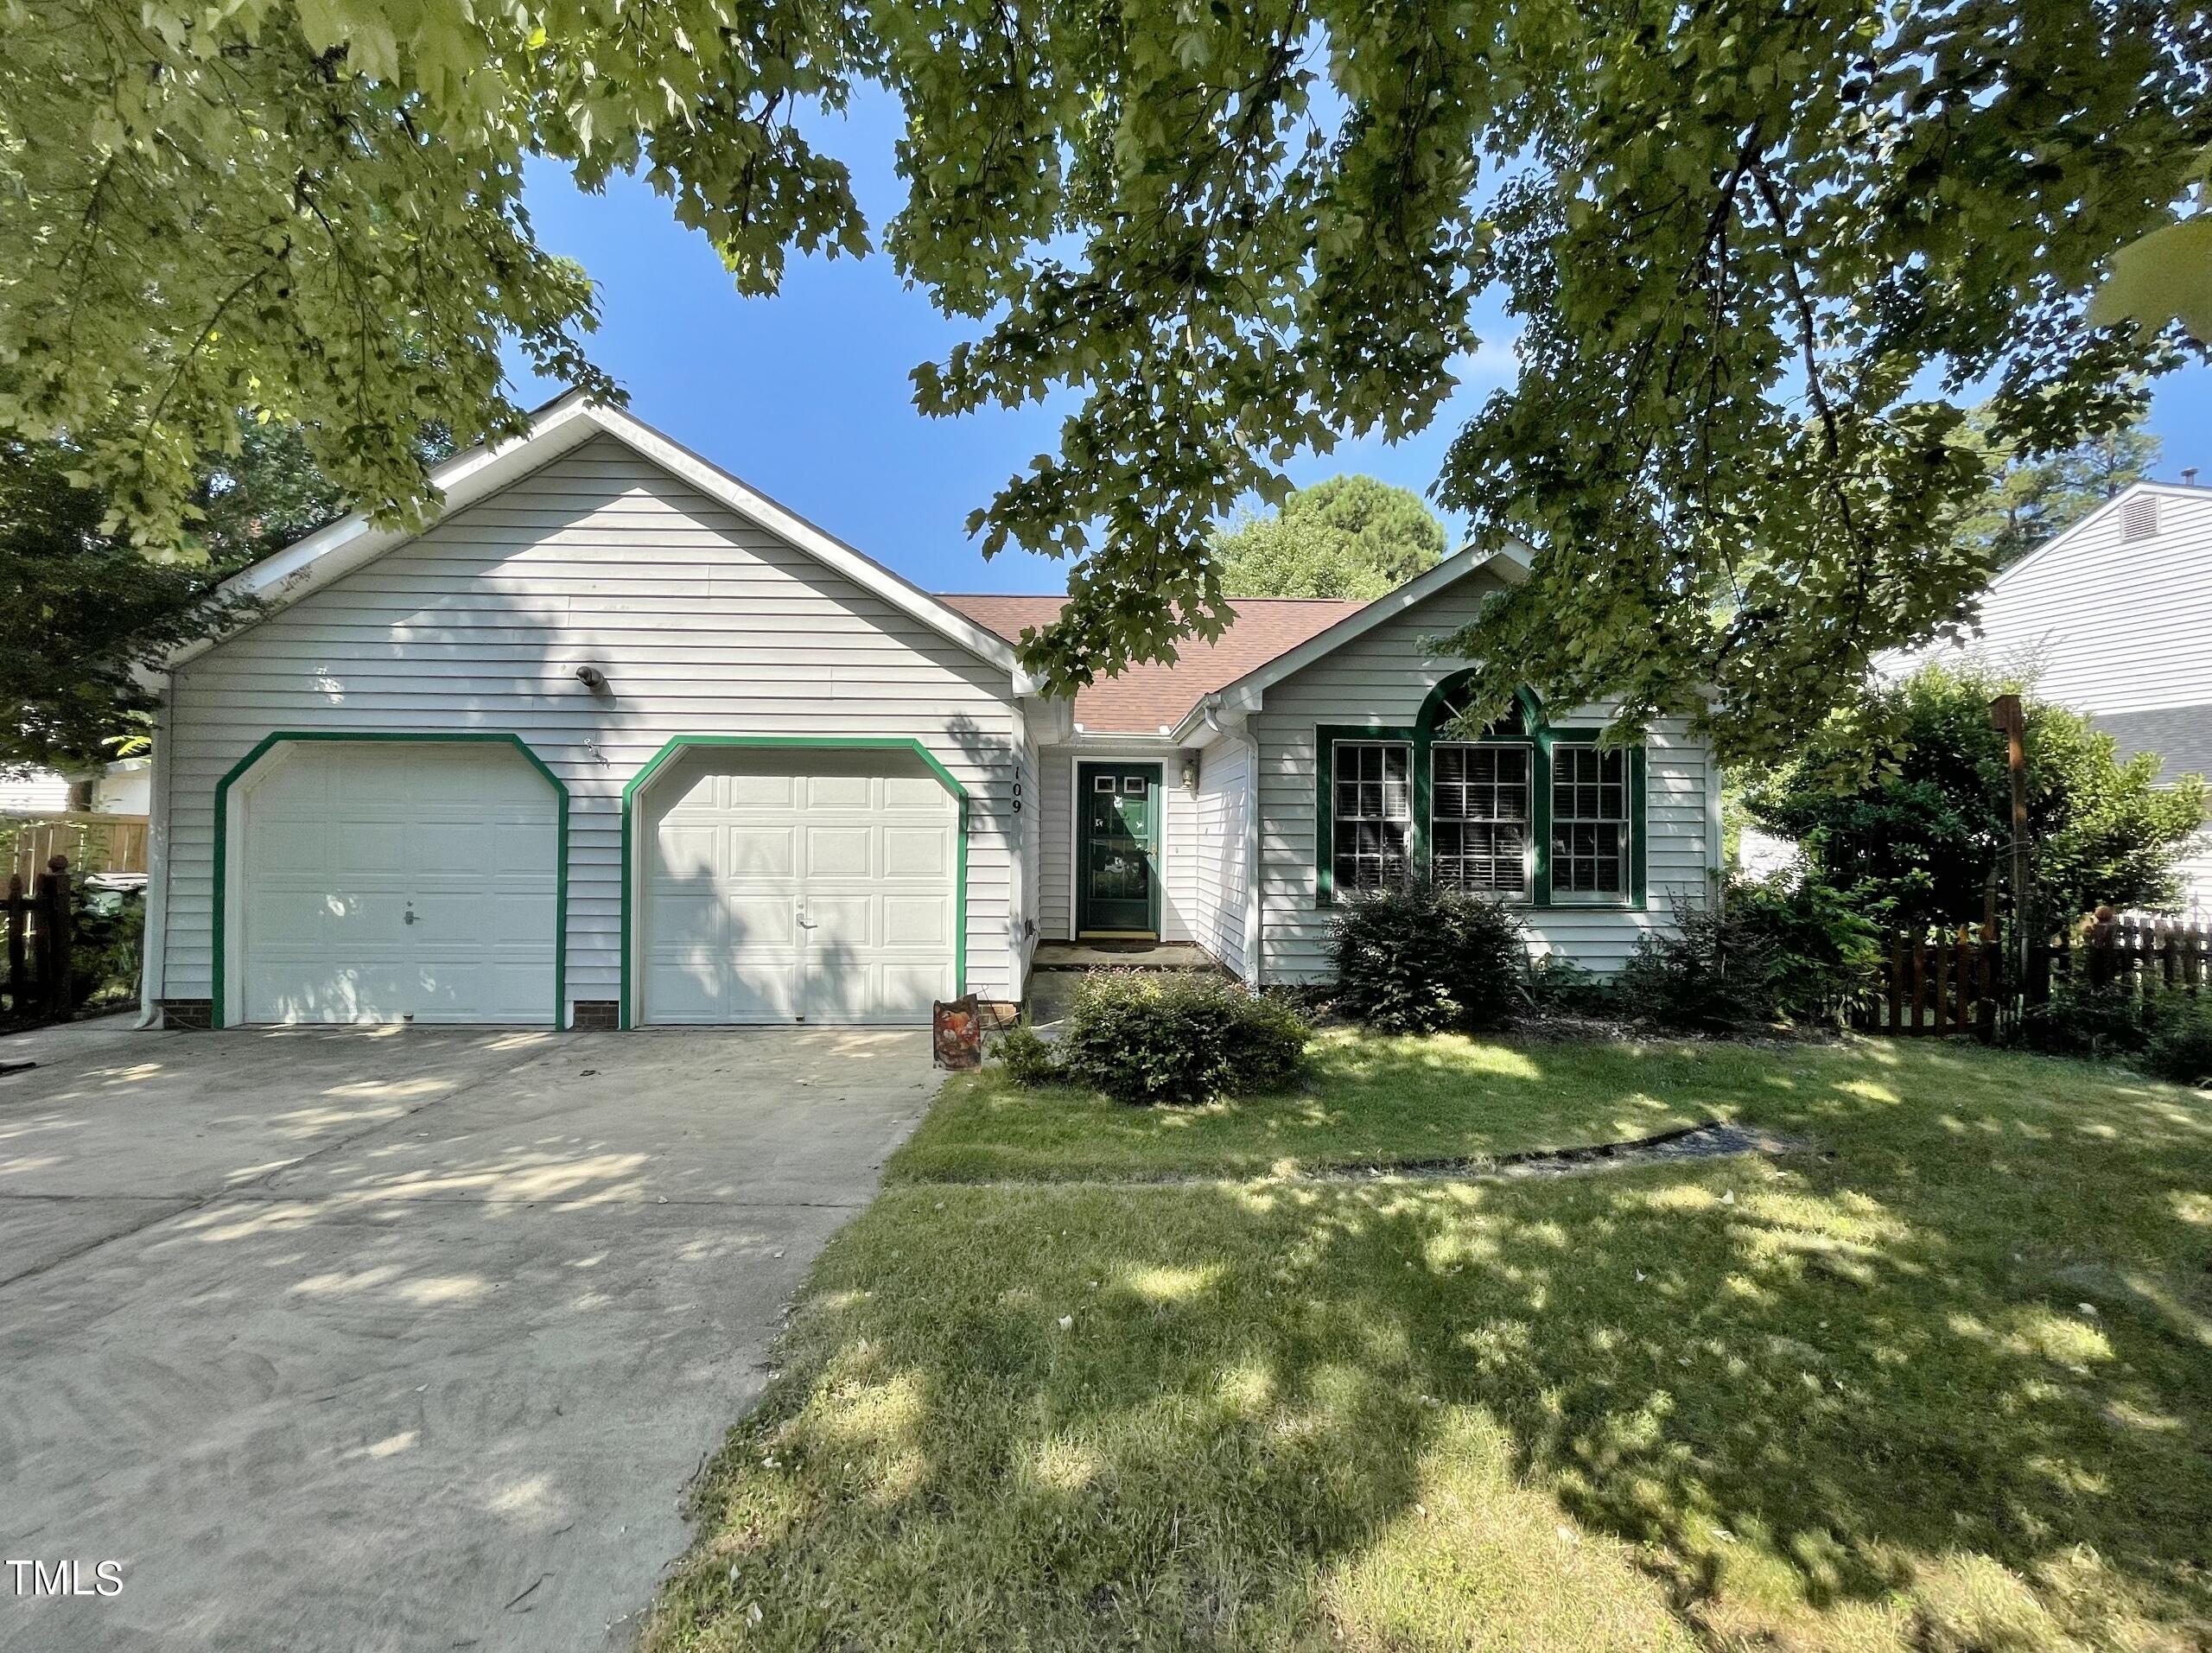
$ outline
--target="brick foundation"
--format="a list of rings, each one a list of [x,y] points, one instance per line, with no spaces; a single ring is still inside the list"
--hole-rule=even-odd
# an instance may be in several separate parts
[[[619,1002],[614,1001],[576,1001],[574,1005],[572,1027],[578,1031],[617,1031],[620,1024]]]
[[[159,1003],[162,1027],[166,1029],[185,1031],[210,1031],[213,1027],[213,1002],[211,999],[162,999]]]

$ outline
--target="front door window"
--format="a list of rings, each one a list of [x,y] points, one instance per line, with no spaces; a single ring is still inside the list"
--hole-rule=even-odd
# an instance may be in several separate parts
[[[1078,862],[1077,929],[1083,934],[1157,935],[1157,896],[1158,818],[1160,771],[1158,766],[1082,765],[1077,768],[1082,841]]]

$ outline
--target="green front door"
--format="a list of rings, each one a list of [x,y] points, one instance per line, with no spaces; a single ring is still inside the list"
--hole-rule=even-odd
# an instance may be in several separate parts
[[[1078,852],[1077,874],[1077,931],[1083,935],[1156,937],[1159,930],[1159,861],[1161,766],[1087,763],[1077,765]]]

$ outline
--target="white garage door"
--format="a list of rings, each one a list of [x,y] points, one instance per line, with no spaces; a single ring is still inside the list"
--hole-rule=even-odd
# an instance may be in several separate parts
[[[233,1003],[243,1010],[229,1020],[264,1023],[390,1022],[409,1014],[421,1023],[550,1023],[555,1013],[557,798],[544,777],[512,747],[488,742],[408,743],[296,742],[275,749],[232,800]]]
[[[802,752],[701,748],[687,753],[653,781],[644,806],[640,1020],[659,1024],[805,1022],[903,1024],[927,1021],[932,1002],[954,990],[957,802],[911,753],[856,751]]]

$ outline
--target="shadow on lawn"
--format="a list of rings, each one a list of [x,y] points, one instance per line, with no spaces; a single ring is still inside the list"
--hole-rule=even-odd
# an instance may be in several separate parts
[[[1781,1062],[1747,1112],[1820,1140],[1825,1152],[1789,1160],[1666,1167],[1543,1185],[1249,1186],[1125,1192],[895,1191],[831,1249],[795,1331],[797,1378],[734,1436],[702,1503],[710,1535],[663,1606],[661,1645],[713,1626],[772,1644],[951,1645],[1022,1631],[1039,1645],[1309,1644],[1335,1631],[1356,1646],[1633,1647],[1683,1643],[1687,1630],[1803,1647],[2196,1647],[2212,1620],[2212,1470],[2205,1455],[2212,1370],[2212,1118],[2169,1090],[2087,1083],[2064,1064],[1900,1058],[1928,1105],[1906,1109],[1881,1083]]]

